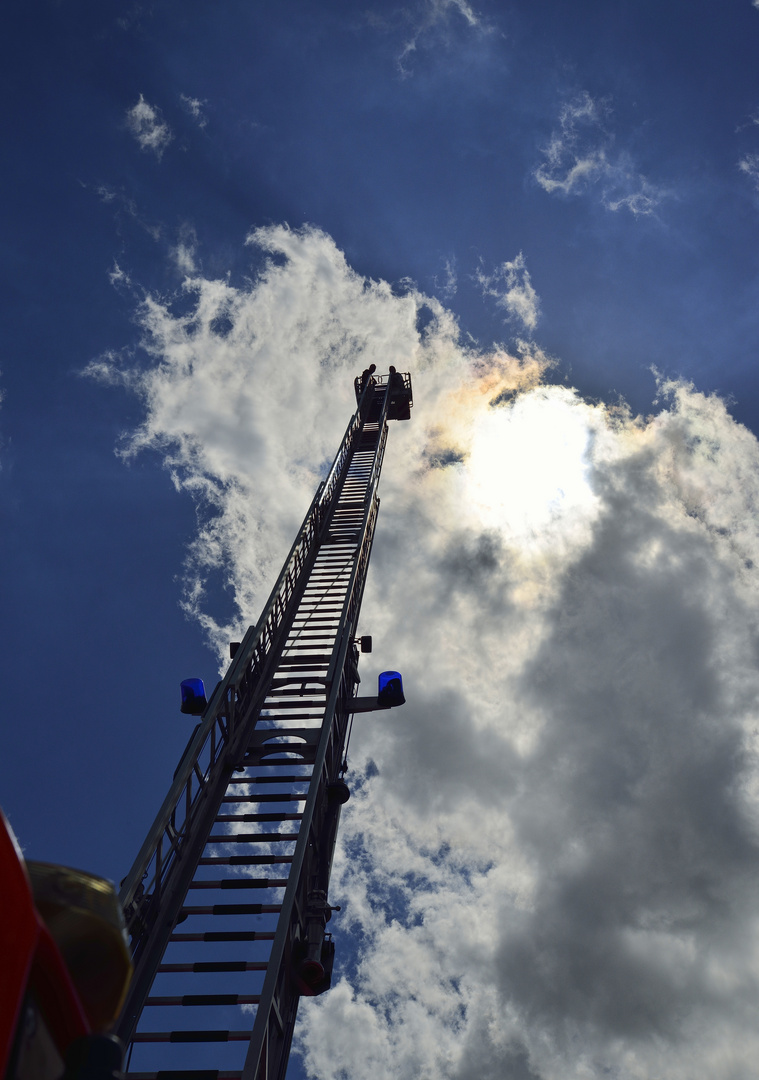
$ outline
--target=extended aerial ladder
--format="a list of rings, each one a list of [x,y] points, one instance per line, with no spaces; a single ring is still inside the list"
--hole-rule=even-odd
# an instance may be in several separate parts
[[[259,622],[231,647],[231,665],[206,706],[204,698],[195,711],[202,717],[176,770],[172,786],[120,893],[131,938],[135,973],[116,1031],[127,1046],[125,1074],[136,1080],[284,1080],[300,996],[322,993],[330,984],[334,946],[326,927],[331,915],[328,886],[341,807],[350,795],[343,777],[346,734],[352,714],[404,703],[399,673],[383,673],[377,696],[359,697],[357,626],[379,507],[378,486],[390,419],[408,419],[412,400],[410,375],[393,374],[356,383],[358,405],[326,480],[319,487]]]

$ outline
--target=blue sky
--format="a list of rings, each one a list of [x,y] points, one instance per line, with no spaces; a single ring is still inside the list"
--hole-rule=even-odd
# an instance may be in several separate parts
[[[579,745],[610,775],[625,753],[650,764],[660,754],[683,776],[676,739],[692,740],[685,716],[671,722],[671,739],[626,724],[590,739],[579,717],[605,712],[582,688],[622,669],[630,700],[649,716],[696,691],[696,654],[724,663],[742,702],[701,687],[704,731],[729,713],[734,759],[743,761],[752,724],[753,577],[759,318],[759,5],[751,0],[606,2],[413,0],[406,3],[90,3],[40,1],[10,8],[0,49],[4,90],[0,487],[5,744],[0,761],[0,799],[28,855],[122,878],[142,840],[190,732],[178,712],[178,681],[196,673],[214,685],[224,638],[253,621],[350,412],[350,378],[370,357],[417,373],[415,424],[392,430],[375,572],[393,574],[393,587],[372,586],[371,626],[385,643],[376,663],[417,675],[416,734],[396,725],[358,738],[357,769],[370,772],[345,837],[365,851],[364,825],[383,811],[395,824],[413,811],[422,848],[386,829],[373,868],[335,868],[355,907],[344,915],[351,978],[310,1013],[311,1075],[375,1074],[380,1060],[399,1075],[421,1075],[409,1046],[442,1046],[434,1024],[460,1033],[435,1075],[467,1076],[457,1054],[481,1052],[480,1074],[540,1077],[587,1075],[688,1075],[692,1042],[673,1018],[647,1033],[663,1041],[658,1056],[636,1028],[587,1003],[571,978],[557,991],[513,981],[513,967],[558,954],[581,938],[575,893],[547,871],[556,841],[541,814],[558,815],[566,852],[575,841],[572,812],[588,782]],[[443,963],[417,927],[441,920],[433,834],[459,890],[446,901],[452,910],[497,863],[522,882],[507,931],[479,970],[445,967],[451,1016],[435,998],[424,1005],[427,1026],[412,1028],[362,972],[356,942],[372,942],[375,977],[392,954]],[[460,862],[454,838],[484,811],[460,793],[454,758],[438,745],[432,715],[469,748],[496,719],[513,793],[498,804],[504,848]],[[640,842],[641,905],[659,893],[663,842],[646,817],[631,827],[609,791],[575,817],[621,813],[615,844]],[[697,856],[731,892],[720,899],[747,933],[751,920],[740,889],[757,855],[745,836],[724,864],[718,843]],[[686,866],[647,924],[685,925],[688,904],[702,912],[692,947],[714,940],[717,896],[697,907]],[[707,1010],[710,988],[677,997],[679,1014],[706,1030],[749,1038],[744,999]],[[384,1000],[385,1018],[364,1058],[342,1060],[329,1035]],[[536,770],[550,746],[563,746],[569,766],[551,793]],[[610,1001],[622,979],[594,937],[586,946]],[[365,899],[373,874],[377,897],[410,890],[396,923]],[[758,967],[737,974],[728,945],[718,961],[743,988],[756,985]],[[397,567],[415,566],[416,614],[411,618]],[[499,1042],[476,1035],[487,1009],[504,1019]],[[703,807],[664,802],[660,811],[694,823]],[[477,895],[488,912],[511,887],[491,884]],[[718,772],[728,743],[688,769]],[[476,754],[469,764],[475,787],[491,764]],[[603,673],[592,665],[602,644],[610,650]],[[734,1075],[717,1053],[711,1074]],[[744,771],[730,790],[754,791]],[[501,411],[481,405],[506,390]],[[559,1030],[578,1036],[560,1051]]]

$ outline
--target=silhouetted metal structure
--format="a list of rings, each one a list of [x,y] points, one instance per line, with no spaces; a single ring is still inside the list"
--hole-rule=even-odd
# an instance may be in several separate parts
[[[176,771],[170,791],[120,892],[134,951],[135,975],[116,1031],[128,1046],[126,1075],[137,1080],[238,1080],[284,1080],[300,995],[319,994],[329,986],[334,946],[326,927],[331,914],[327,891],[340,811],[349,793],[342,776],[345,740],[350,714],[403,703],[394,680],[381,698],[356,697],[359,680],[356,631],[379,507],[377,492],[387,435],[387,419],[408,417],[412,402],[410,376],[400,374],[389,388],[387,376],[357,387],[358,405],[326,480],[320,485],[260,620],[232,650],[232,663],[207,706]]]

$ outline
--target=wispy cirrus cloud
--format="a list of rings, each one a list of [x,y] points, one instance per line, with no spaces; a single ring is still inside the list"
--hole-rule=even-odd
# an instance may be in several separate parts
[[[482,35],[491,34],[492,24],[466,0],[414,0],[411,4],[393,8],[381,14],[372,11],[367,17],[371,24],[383,30],[396,30],[402,28],[403,41],[398,56],[398,65],[402,76],[411,75],[414,56],[421,51],[443,46],[448,49],[457,42],[462,31]]]
[[[495,298],[497,305],[506,311],[508,319],[515,319],[521,322],[526,330],[533,332],[540,316],[540,304],[538,295],[532,284],[523,253],[519,252],[514,260],[505,262],[491,274],[487,274],[481,269],[475,274],[484,296]]]
[[[197,122],[199,127],[203,130],[207,125],[207,118],[204,110],[208,103],[207,101],[194,98],[184,94],[180,94],[180,102],[187,113]]]
[[[759,153],[750,153],[740,160],[738,164],[739,169],[747,175],[757,189],[759,189]]]
[[[177,268],[182,274],[189,275],[196,274],[198,270],[197,259],[197,252],[198,244],[196,230],[192,224],[185,222],[180,228],[176,245],[171,248],[170,254]]]
[[[444,274],[441,281],[435,274],[434,283],[435,291],[445,299],[449,300],[456,294],[458,286],[458,280],[456,259],[454,255],[452,257],[443,261],[444,265]]]
[[[134,137],[142,150],[154,153],[159,160],[173,137],[170,127],[163,119],[159,108],[148,103],[141,93],[138,102],[126,112],[126,122],[127,128]]]
[[[756,188],[759,189],[759,152],[753,151],[748,151],[738,162],[738,167],[740,171],[747,175]],[[736,130],[736,134],[740,134],[759,125],[759,112],[755,112],[748,117],[748,119],[738,126]]]
[[[544,160],[533,172],[533,177],[546,192],[565,196],[584,194],[594,188],[599,191],[602,204],[611,211],[626,209],[636,216],[653,214],[667,193],[665,189],[653,184],[638,170],[629,154],[624,151],[615,152],[615,137],[607,127],[612,112],[608,101],[591,97],[586,91],[562,105],[559,117],[559,128],[553,132],[549,141],[542,149]]]
[[[139,210],[136,200],[131,196],[127,195],[123,188],[117,188],[105,183],[100,183],[91,188],[103,204],[114,207],[117,223],[121,224],[125,217],[132,219],[155,241],[159,241],[163,231],[160,224],[148,221]],[[88,189],[91,185],[81,184]]]

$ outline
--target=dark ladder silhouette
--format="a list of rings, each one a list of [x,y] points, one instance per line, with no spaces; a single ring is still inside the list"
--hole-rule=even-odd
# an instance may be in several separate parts
[[[360,401],[326,480],[320,486],[259,622],[236,648],[229,669],[211,699],[177,769],[171,789],[121,891],[134,954],[135,975],[116,1031],[128,1047],[125,1074],[135,1080],[284,1080],[300,995],[316,995],[329,987],[334,945],[326,928],[329,921],[328,884],[341,807],[349,795],[341,770],[348,721],[352,713],[384,707],[376,698],[355,697],[359,681],[356,631],[379,506],[377,491],[390,417],[407,418],[412,403],[410,377],[404,374],[402,393],[380,378],[356,393]]]

